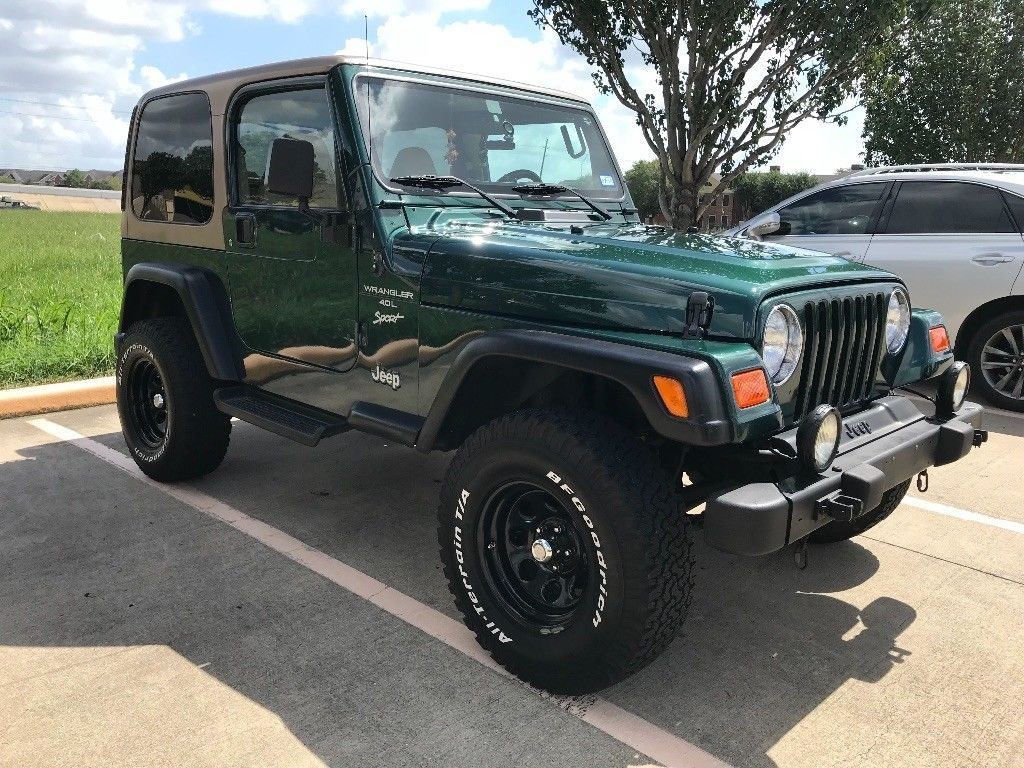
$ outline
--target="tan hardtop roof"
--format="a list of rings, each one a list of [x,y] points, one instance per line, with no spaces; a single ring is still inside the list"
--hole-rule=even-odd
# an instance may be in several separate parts
[[[385,68],[410,73],[439,75],[479,83],[503,86],[587,104],[586,100],[577,95],[541,86],[396,61],[345,55],[333,55],[273,63],[204,76],[168,84],[152,90],[142,96],[142,102],[155,97],[189,91],[206,91],[210,96],[212,111],[221,115],[232,93],[239,88],[249,83],[272,79],[322,74],[341,64],[367,65],[371,68]]]

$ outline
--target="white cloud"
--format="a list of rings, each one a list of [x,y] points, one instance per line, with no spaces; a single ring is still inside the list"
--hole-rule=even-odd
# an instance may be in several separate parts
[[[489,7],[491,0],[344,0],[340,7],[341,12],[348,16],[357,16],[365,14],[371,17],[383,17],[388,16],[430,14],[436,17],[442,14],[464,11],[481,11]]]

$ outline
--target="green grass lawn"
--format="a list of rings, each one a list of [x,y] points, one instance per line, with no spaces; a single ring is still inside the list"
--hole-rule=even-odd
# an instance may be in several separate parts
[[[121,294],[119,214],[0,210],[0,388],[105,375],[113,371],[112,339],[117,325]]]

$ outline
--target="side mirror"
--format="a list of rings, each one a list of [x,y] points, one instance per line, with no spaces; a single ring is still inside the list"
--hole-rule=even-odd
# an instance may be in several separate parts
[[[765,236],[778,232],[781,228],[781,220],[778,212],[770,212],[754,219],[745,229],[742,234],[752,239],[759,240]]]
[[[308,207],[308,201],[312,197],[315,165],[315,155],[313,146],[308,140],[281,137],[272,142],[267,174],[267,190],[272,193],[298,199],[302,208]]]

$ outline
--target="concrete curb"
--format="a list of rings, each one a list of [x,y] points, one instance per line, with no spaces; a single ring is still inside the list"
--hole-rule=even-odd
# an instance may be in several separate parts
[[[16,389],[0,390],[0,419],[39,414],[111,403],[115,401],[115,378],[111,376],[100,378],[42,385]]]

